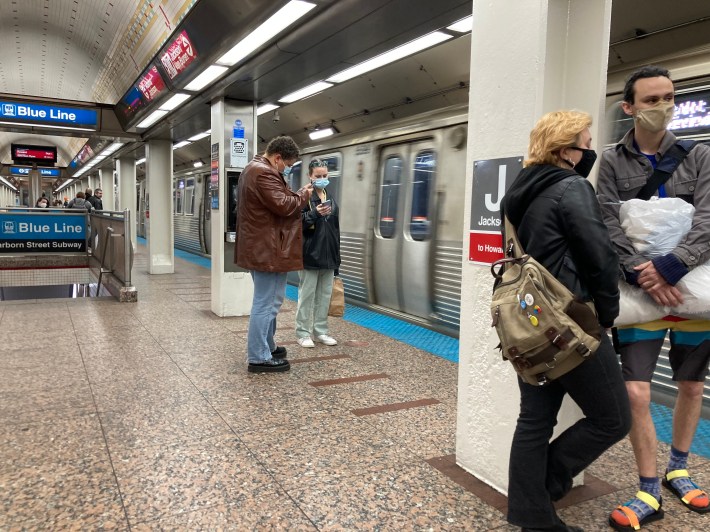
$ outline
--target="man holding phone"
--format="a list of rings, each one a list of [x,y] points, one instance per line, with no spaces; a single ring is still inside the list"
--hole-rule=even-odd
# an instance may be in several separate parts
[[[310,181],[314,187],[314,191],[308,204],[301,212],[303,235],[303,257],[304,269],[299,272],[299,295],[295,326],[298,344],[304,348],[315,348],[314,340],[327,346],[337,345],[337,341],[329,335],[328,322],[328,311],[331,297],[334,275],[340,264],[339,210],[334,198],[328,196],[327,187],[329,183],[327,162],[314,158],[308,165]]]

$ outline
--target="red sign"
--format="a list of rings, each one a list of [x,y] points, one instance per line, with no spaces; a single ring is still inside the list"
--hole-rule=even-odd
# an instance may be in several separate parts
[[[171,80],[187,68],[188,66],[197,56],[196,52],[188,36],[186,31],[182,31],[175,41],[170,45],[168,49],[161,57],[161,61]]]
[[[469,261],[481,264],[489,265],[498,260],[504,258],[502,235],[499,231],[470,231],[470,238]]]
[[[16,158],[30,159],[47,160],[53,161],[55,156],[53,151],[48,150],[28,149],[16,149]]]
[[[147,101],[150,101],[157,97],[165,88],[165,84],[157,70],[157,66],[153,66],[143,78],[141,78],[137,85],[143,95]]]

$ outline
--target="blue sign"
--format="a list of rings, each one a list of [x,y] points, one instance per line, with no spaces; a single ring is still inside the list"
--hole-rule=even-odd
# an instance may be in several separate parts
[[[58,168],[38,168],[40,176],[45,177],[50,177],[57,178],[61,176],[61,170]],[[10,171],[11,175],[24,176],[28,176],[32,168],[28,167],[11,166]]]
[[[11,120],[21,122],[39,123],[49,125],[57,125],[81,127],[96,129],[98,125],[98,111],[94,109],[90,109],[70,107],[64,107],[15,102],[0,100],[0,117],[4,120]]]
[[[233,127],[233,138],[244,138],[245,136],[245,127],[244,129],[243,122],[239,119],[237,119]]]
[[[86,251],[86,215],[80,214],[41,214],[9,213],[0,213],[0,253],[55,252],[79,252]]]

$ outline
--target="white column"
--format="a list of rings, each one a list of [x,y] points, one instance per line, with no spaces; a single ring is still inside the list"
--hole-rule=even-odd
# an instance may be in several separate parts
[[[114,172],[113,168],[104,168],[99,170],[99,181],[96,188],[101,188],[103,193],[102,198],[102,204],[105,210],[110,211],[114,211],[114,202],[115,198],[114,195],[113,176]]]
[[[135,231],[137,216],[135,158],[128,156],[120,158],[116,161],[119,187],[119,210],[123,212],[126,208],[130,211],[131,227],[131,239],[135,250],[136,243],[136,231]]]
[[[218,174],[218,202],[212,202],[211,231],[211,311],[219,316],[241,316],[250,314],[253,295],[253,283],[249,274],[234,265],[234,244],[225,242],[225,238],[228,197],[227,172],[242,172],[243,166],[231,167],[231,144],[232,130],[235,120],[241,120],[248,146],[247,162],[251,160],[254,154],[257,122],[254,104],[227,102],[223,99],[216,99],[212,101],[211,114],[211,144],[214,156],[219,163]]]
[[[150,222],[147,226],[147,234],[149,258],[149,273],[154,274],[174,273],[174,239],[173,216],[172,183],[172,171],[173,165],[172,142],[168,140],[153,140],[146,143],[146,184],[150,202]]]
[[[494,347],[499,341],[491,326],[490,303],[493,280],[488,267],[468,263],[468,248],[474,161],[522,156],[526,154],[529,132],[539,117],[547,112],[560,109],[579,109],[590,113],[594,121],[592,135],[596,149],[601,151],[601,137],[611,10],[611,0],[592,2],[585,0],[531,0],[512,2],[497,2],[474,0],[471,55],[466,198],[462,286],[456,454],[459,465],[497,490],[506,494],[510,446],[519,410],[519,394],[514,370]],[[576,406],[567,401],[560,415],[559,432],[578,419],[580,414]]]

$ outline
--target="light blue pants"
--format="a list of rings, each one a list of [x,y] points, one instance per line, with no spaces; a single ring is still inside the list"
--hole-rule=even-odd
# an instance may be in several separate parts
[[[284,299],[287,273],[251,271],[254,287],[254,292],[248,332],[247,347],[247,359],[249,363],[261,363],[272,359],[271,353],[276,349],[274,338],[276,327],[276,318]]]
[[[299,289],[296,319],[296,334],[298,338],[308,337],[312,333],[316,336],[327,335],[329,331],[328,326],[328,314],[333,284],[334,270],[323,269],[319,270],[299,270]]]

